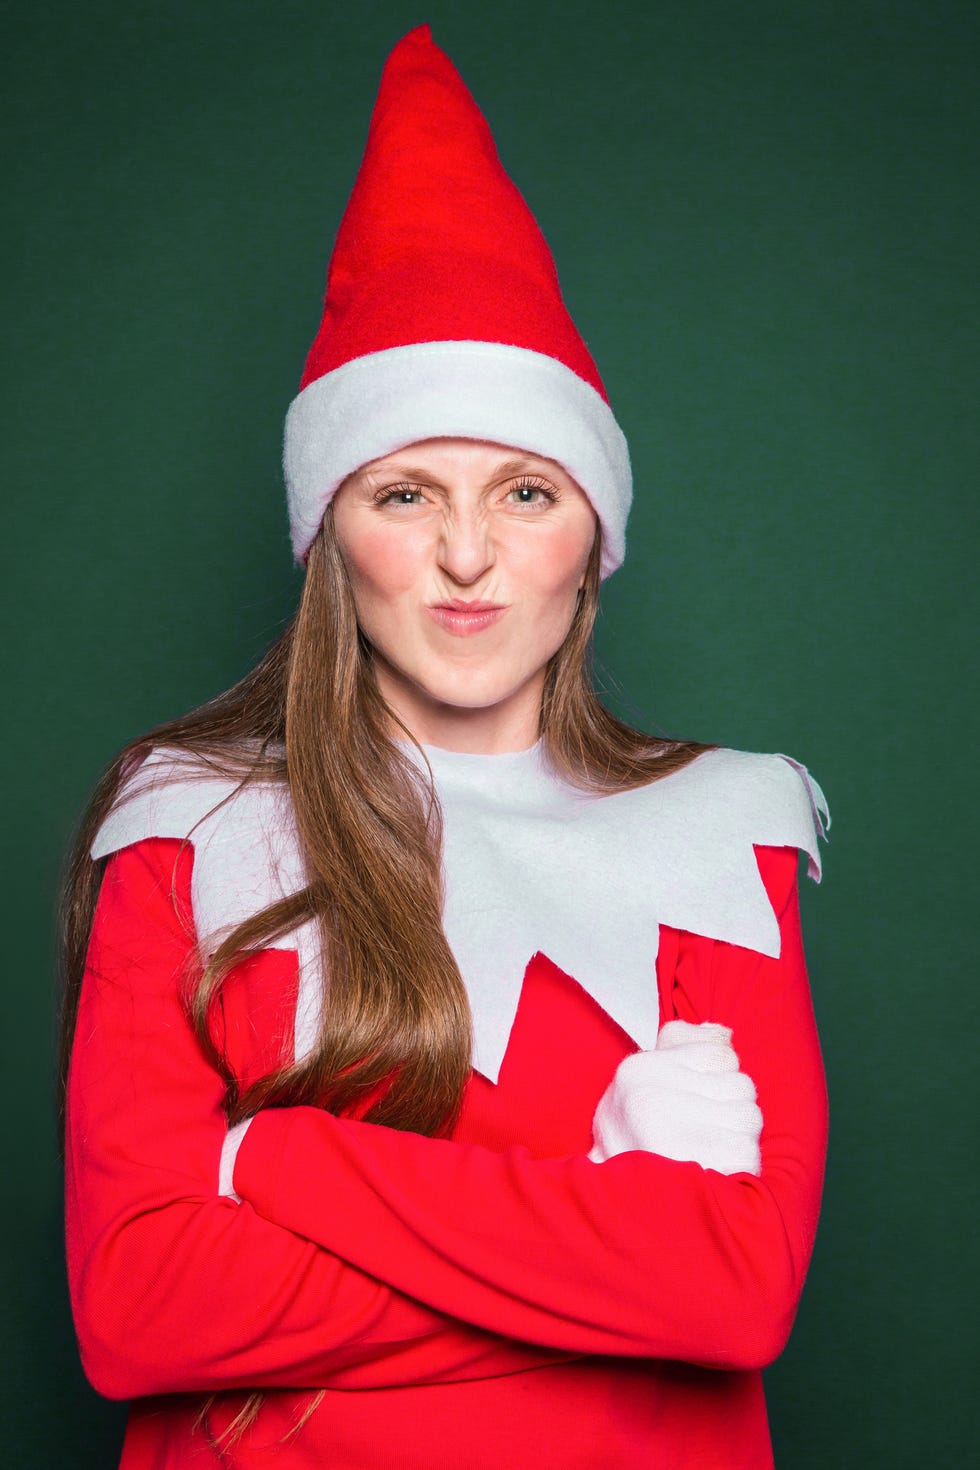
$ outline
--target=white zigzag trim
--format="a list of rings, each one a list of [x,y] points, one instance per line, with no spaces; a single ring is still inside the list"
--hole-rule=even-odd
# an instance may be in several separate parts
[[[775,956],[780,932],[756,864],[754,845],[792,846],[808,853],[810,876],[820,878],[819,841],[830,825],[823,793],[804,767],[784,756],[710,750],[673,775],[636,790],[603,797],[581,793],[553,775],[540,744],[525,752],[478,757],[425,747],[444,815],[445,931],[467,987],[474,1020],[474,1067],[496,1081],[513,1025],[527,963],[539,951],[575,978],[641,1047],[653,1046],[660,1023],[655,972],[660,925],[668,925]],[[300,888],[305,880],[288,790],[280,785],[252,783],[242,789],[197,767],[179,752],[157,749],[145,760],[95,838],[91,855],[98,858],[148,836],[190,837],[195,849],[191,902],[202,947],[211,950],[237,924],[271,902]],[[316,928],[309,923],[273,946],[299,952],[299,998],[295,1029],[297,1059],[307,1054],[317,1035],[322,997]]]

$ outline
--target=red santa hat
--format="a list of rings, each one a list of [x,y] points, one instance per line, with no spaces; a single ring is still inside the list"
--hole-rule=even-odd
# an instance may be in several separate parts
[[[497,442],[557,460],[589,496],[602,526],[604,577],[622,562],[632,483],[627,444],[610,408],[598,370],[562,299],[552,255],[528,207],[500,163],[489,127],[449,58],[433,43],[428,26],[422,24],[398,42],[385,65],[364,156],[330,262],[323,317],[285,426],[284,466],[294,553],[303,562],[333,495],[345,477],[364,463],[429,437],[453,436]]]

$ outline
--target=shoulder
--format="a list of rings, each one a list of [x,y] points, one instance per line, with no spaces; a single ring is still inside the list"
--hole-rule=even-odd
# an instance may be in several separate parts
[[[158,746],[124,782],[89,851],[97,859],[145,845],[147,839],[177,838],[192,851],[191,903],[196,929],[206,947],[214,949],[223,934],[270,905],[301,890],[306,880],[288,788],[283,782],[223,773],[215,764],[185,751]]]
[[[697,837],[715,847],[744,846],[794,847],[808,854],[810,877],[820,880],[820,841],[828,836],[830,820],[826,799],[820,786],[803,764],[783,754],[754,753],[720,747],[702,753],[682,769],[647,788],[652,806],[665,811],[696,841]]]
[[[787,755],[749,752],[720,747],[706,752],[685,768],[704,793],[735,802],[746,811],[766,816],[777,815],[811,821],[820,836],[825,836],[829,828],[829,814],[826,799],[820,786],[804,765]]]
[[[243,785],[242,779],[224,773],[204,758],[188,751],[156,746],[122,782],[111,807],[93,839],[89,855],[98,860],[148,838],[176,838],[194,843],[203,830],[212,839],[218,826],[233,829],[243,823],[255,825],[279,789],[266,783]]]

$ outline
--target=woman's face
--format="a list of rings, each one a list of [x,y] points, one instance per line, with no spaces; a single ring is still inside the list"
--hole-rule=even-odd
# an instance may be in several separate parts
[[[481,441],[441,438],[419,442],[363,466],[343,483],[333,501],[334,532],[350,577],[360,628],[373,648],[379,686],[388,703],[419,740],[451,749],[494,751],[524,748],[535,741],[546,665],[563,641],[572,621],[596,529],[596,516],[584,492],[556,462],[519,450]]]

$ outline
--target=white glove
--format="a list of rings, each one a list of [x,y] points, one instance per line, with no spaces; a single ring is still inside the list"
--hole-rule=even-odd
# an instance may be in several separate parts
[[[218,1193],[240,1203],[241,1199],[234,1190],[233,1182],[234,1168],[238,1150],[249,1125],[252,1120],[247,1118],[229,1128],[223,1143],[219,1164]]]
[[[763,1121],[752,1080],[739,1070],[738,1058],[732,1048],[730,1028],[714,1023],[693,1024],[674,1020],[661,1027],[654,1050],[637,1052],[624,1059],[599,1103],[594,1117],[591,1159],[600,1163],[620,1153],[639,1149],[682,1161],[693,1161],[724,1174],[761,1172],[759,1141]]]

